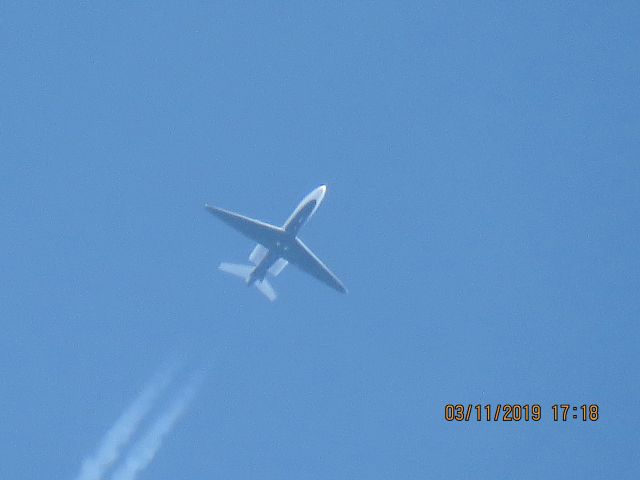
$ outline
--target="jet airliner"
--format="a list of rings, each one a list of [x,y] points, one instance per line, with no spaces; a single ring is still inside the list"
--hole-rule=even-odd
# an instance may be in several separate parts
[[[327,186],[323,185],[315,189],[304,198],[281,227],[250,218],[231,211],[205,204],[205,209],[236,230],[257,243],[249,257],[250,265],[228,263],[224,262],[219,265],[219,269],[243,279],[248,286],[255,285],[260,292],[271,301],[275,301],[277,294],[266,277],[267,273],[275,277],[290,263],[341,293],[347,293],[345,286],[302,241],[298,236],[299,230],[317,210],[324,198]]]

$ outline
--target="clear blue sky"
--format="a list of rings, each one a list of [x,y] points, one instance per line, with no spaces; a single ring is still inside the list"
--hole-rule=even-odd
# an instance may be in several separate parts
[[[533,2],[338,3],[206,2],[2,2],[1,19],[0,207],[0,424],[1,478],[73,478],[110,426],[166,361],[183,359],[186,369],[207,368],[201,391],[140,479],[638,478],[640,467],[639,313],[640,153],[640,8],[637,2]],[[215,269],[219,261],[244,261],[253,245],[204,212],[205,201],[275,223],[283,222],[304,194],[324,182],[330,186],[324,203],[300,236],[345,281],[350,295],[342,296],[290,267],[273,282],[281,297],[273,304]],[[540,423],[446,423],[443,405],[455,403],[540,403],[546,416]],[[549,406],[563,402],[600,404],[601,421],[553,423]]]

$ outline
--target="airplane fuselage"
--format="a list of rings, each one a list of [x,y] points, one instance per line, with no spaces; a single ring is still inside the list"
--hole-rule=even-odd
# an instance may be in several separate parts
[[[268,254],[264,258],[253,270],[247,280],[247,286],[253,285],[257,280],[262,281],[265,277],[270,267],[274,264],[278,257],[275,254],[274,250],[270,250]]]
[[[311,192],[301,201],[286,221],[282,228],[285,234],[278,239],[271,245],[265,245],[270,251],[253,270],[247,280],[247,285],[251,286],[255,281],[264,279],[269,269],[279,258],[286,257],[286,252],[290,250],[296,241],[298,231],[306,223],[319,207],[324,198],[326,191],[326,186],[322,185]]]
[[[296,208],[284,224],[283,228],[287,233],[293,237],[295,237],[300,229],[316,211],[319,207],[323,200],[326,192],[326,186],[323,185],[315,189],[304,198]]]

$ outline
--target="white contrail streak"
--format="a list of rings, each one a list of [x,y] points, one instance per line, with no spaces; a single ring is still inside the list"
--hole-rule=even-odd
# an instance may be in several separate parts
[[[198,390],[203,379],[203,374],[196,374],[179,393],[175,399],[150,427],[140,440],[132,447],[128,456],[124,462],[115,472],[112,477],[112,480],[134,480],[138,473],[148,466],[154,458],[166,435],[172,430],[176,423],[185,412]]]
[[[114,463],[120,458],[122,448],[126,446],[144,418],[153,406],[160,394],[171,383],[176,367],[170,367],[157,374],[146,386],[140,394],[118,419],[105,435],[94,455],[85,459],[76,480],[100,480]]]

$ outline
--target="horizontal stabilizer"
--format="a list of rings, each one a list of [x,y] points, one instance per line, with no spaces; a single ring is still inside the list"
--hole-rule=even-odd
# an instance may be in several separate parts
[[[240,278],[246,283],[249,279],[255,267],[251,265],[237,264],[223,262],[218,267],[220,270]],[[259,291],[268,299],[273,302],[277,297],[276,293],[270,283],[266,280],[256,280],[254,284]]]
[[[261,281],[259,280],[255,282],[256,288],[272,302],[277,298],[275,291],[269,282],[266,279]]]
[[[254,268],[253,266],[240,264],[227,263],[223,262],[217,267],[222,271],[229,273],[237,277],[242,278],[246,282]]]

